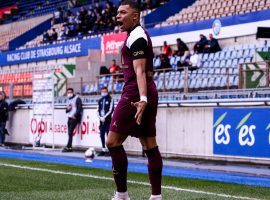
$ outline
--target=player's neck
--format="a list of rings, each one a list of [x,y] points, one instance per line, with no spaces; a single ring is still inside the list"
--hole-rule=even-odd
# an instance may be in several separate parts
[[[140,26],[140,23],[138,23],[134,25],[128,32],[129,35],[136,27]]]

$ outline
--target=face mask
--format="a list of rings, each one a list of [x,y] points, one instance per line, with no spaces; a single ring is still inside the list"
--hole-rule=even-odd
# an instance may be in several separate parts
[[[68,93],[67,96],[69,98],[73,97],[73,94],[72,93]]]
[[[101,96],[104,97],[108,95],[108,93],[101,93]]]

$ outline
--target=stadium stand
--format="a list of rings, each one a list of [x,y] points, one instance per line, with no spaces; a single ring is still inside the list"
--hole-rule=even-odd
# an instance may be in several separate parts
[[[220,17],[230,16],[238,14],[248,13],[261,10],[265,10],[270,8],[270,0],[228,0],[224,1],[212,0],[199,0],[195,2],[195,3],[188,7],[183,9],[178,13],[173,16],[171,16],[165,21],[160,24],[157,24],[156,27],[165,26],[181,23],[188,23],[210,19],[214,19]]]
[[[31,97],[32,95],[32,72],[27,72],[17,73],[11,72],[7,72],[4,74],[0,74],[0,85],[2,86],[2,90],[5,92],[8,97],[11,95],[10,92],[10,87],[14,88],[13,89],[13,94],[12,94],[14,98],[21,97],[25,98],[27,97]]]
[[[76,7],[66,12],[63,5],[60,10],[61,15],[68,16],[60,20],[61,23],[55,21],[55,11],[54,16],[52,23],[54,24],[50,30],[48,30],[49,35],[54,28],[58,36],[57,40],[52,41],[57,43],[63,41],[71,39],[75,40],[80,39],[88,38],[92,36],[101,35],[109,33],[114,31],[117,32],[117,28],[115,23],[116,7],[118,3],[107,1],[100,1],[99,5],[100,7],[100,12],[96,7],[96,3],[81,6],[80,8]],[[141,2],[142,12],[141,18],[149,14],[159,6],[167,2],[165,1],[160,1],[152,2]],[[42,44],[48,45],[49,43],[44,41],[44,35],[39,35],[33,40],[28,42],[22,47],[19,49],[38,46]],[[81,9],[85,9],[86,14],[82,14]]]
[[[17,12],[13,15],[11,15],[5,19],[4,23],[10,23],[19,20],[24,20],[29,18],[48,14],[54,12],[58,8],[67,7],[67,1],[53,0],[21,0],[19,1],[9,1],[5,4],[13,5],[11,4],[16,5],[17,9]]]
[[[32,18],[22,21],[15,22],[11,24],[7,24],[1,25],[0,36],[0,51],[7,50],[9,47],[9,42],[13,39],[21,35],[29,30],[30,30],[39,24],[45,21],[51,17],[52,16],[45,15],[47,16],[43,16]]]
[[[198,54],[202,61],[202,67],[197,70],[187,72],[189,73],[185,76],[185,71],[179,71],[170,69],[158,70],[159,72],[155,74],[154,78],[158,89],[160,92],[173,91],[184,91],[185,83],[185,77],[188,79],[188,86],[191,92],[197,92],[202,90],[225,89],[234,89],[238,88],[239,72],[239,64],[248,63],[252,63],[255,52],[260,51],[269,51],[269,46],[257,46],[251,44],[247,45],[241,45],[230,47],[225,47],[222,51],[214,53],[206,54]],[[123,85],[122,81],[116,81],[115,83],[113,76],[109,75],[104,76],[100,77],[98,83],[86,84],[83,85],[82,92],[85,94],[94,94],[98,92],[103,85],[106,85],[110,91],[117,93],[121,92]]]

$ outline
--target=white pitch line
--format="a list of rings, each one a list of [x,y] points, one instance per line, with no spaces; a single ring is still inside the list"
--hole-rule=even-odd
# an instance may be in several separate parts
[[[75,176],[93,178],[91,179],[107,180],[114,181],[114,179],[109,177],[102,176],[98,176],[87,174],[75,173],[62,171],[46,169],[42,168],[35,168],[26,166],[9,164],[3,163],[0,162],[0,166],[11,167],[20,169],[24,169],[28,170],[46,172],[56,174],[68,175]],[[253,200],[261,200],[259,199],[247,197],[239,196],[228,195],[220,193],[208,192],[197,190],[188,189],[172,186],[162,186],[163,189],[165,189],[177,191],[182,191],[186,192],[195,193],[201,194],[214,196],[227,198],[234,199]],[[148,186],[150,186],[150,184],[146,182],[142,182],[129,180],[126,182],[133,184]]]

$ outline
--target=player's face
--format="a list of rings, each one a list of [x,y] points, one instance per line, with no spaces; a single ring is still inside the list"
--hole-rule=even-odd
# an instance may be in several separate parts
[[[116,18],[117,20],[118,25],[119,23],[119,28],[121,32],[128,31],[132,30],[132,29],[138,22],[138,13],[133,10],[129,5],[121,5],[118,9]]]

